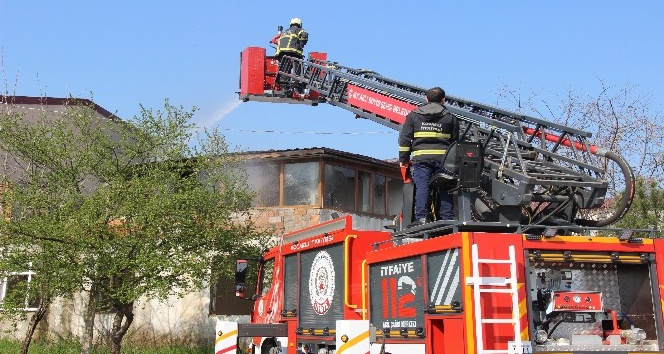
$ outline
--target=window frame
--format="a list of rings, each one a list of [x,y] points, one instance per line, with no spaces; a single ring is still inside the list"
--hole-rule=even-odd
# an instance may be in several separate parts
[[[392,174],[390,170],[386,168],[370,167],[368,168],[358,164],[354,164],[335,159],[323,159],[320,167],[324,170],[326,165],[330,165],[338,167],[350,169],[355,171],[355,210],[346,210],[327,206],[321,203],[322,208],[338,210],[344,212],[349,212],[362,215],[368,215],[374,217],[390,218],[396,214],[389,214],[389,205],[391,199],[402,200],[402,194],[390,197],[390,191],[388,183],[391,180],[402,180],[399,174]],[[370,198],[371,212],[366,212],[360,211],[359,205],[359,176],[360,172],[371,175],[370,184],[371,191]],[[375,178],[379,175],[385,178],[384,191],[385,197],[384,204],[385,213],[375,213],[375,200],[374,189],[376,185]],[[324,174],[321,180],[322,186],[321,197],[324,198],[323,193],[325,192],[324,187],[325,183]]]
[[[322,160],[318,159],[303,159],[301,160],[296,159],[292,160],[287,160],[281,161],[280,176],[280,203],[279,207],[291,207],[295,208],[308,207],[322,207],[323,204],[322,187],[321,183],[323,179],[322,173],[324,173]],[[286,164],[292,165],[297,164],[302,164],[305,163],[316,163],[318,166],[318,177],[316,185],[317,193],[316,204],[300,204],[286,205],[285,202],[285,176]]]
[[[322,207],[326,209],[332,209],[346,211],[354,213],[358,213],[358,189],[359,191],[358,182],[359,170],[355,168],[343,164],[331,163],[323,162],[323,175],[321,179],[322,183],[322,188],[323,192],[322,199]],[[353,204],[353,210],[345,210],[345,208],[334,206],[330,206],[325,204],[326,200],[326,192],[325,188],[327,184],[325,178],[327,175],[327,167],[329,166],[332,168],[336,167],[342,169],[348,170],[352,172],[353,176]]]
[[[365,163],[356,163],[350,160],[333,156],[319,156],[295,157],[280,157],[265,160],[270,163],[278,166],[279,176],[279,186],[278,205],[255,206],[252,208],[321,208],[376,217],[388,218],[395,215],[390,213],[390,204],[395,201],[402,200],[401,194],[393,195],[390,191],[389,184],[390,180],[402,180],[397,167],[393,169],[386,166],[372,166]],[[285,170],[287,164],[299,164],[302,163],[318,163],[318,197],[315,204],[307,204],[285,205]],[[327,165],[349,169],[355,171],[354,202],[354,210],[348,210],[344,208],[325,206],[325,171]],[[362,173],[370,175],[370,202],[370,212],[361,211],[359,177]],[[384,212],[376,213],[376,206],[375,189],[377,185],[376,180],[377,176],[381,176],[385,179],[383,194],[384,192]],[[249,159],[245,161],[247,166],[258,166],[260,162]],[[255,160],[262,160],[260,157]]]
[[[30,284],[32,281],[33,276],[37,276],[37,273],[31,270],[33,264],[30,262],[26,271],[18,272],[10,272],[1,278],[2,284],[0,288],[0,303],[3,303],[8,291],[9,279],[14,276],[27,276],[25,293],[24,306],[23,308],[16,308],[19,310],[29,312],[34,312],[38,310],[38,307],[30,307]]]

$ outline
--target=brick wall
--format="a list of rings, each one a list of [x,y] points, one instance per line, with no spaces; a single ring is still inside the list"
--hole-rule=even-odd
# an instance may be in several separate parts
[[[259,230],[263,231],[267,234],[278,236],[327,221],[344,216],[349,214],[338,211],[327,209],[307,207],[285,207],[281,208],[255,208],[242,215],[236,215],[236,219],[241,222],[249,220],[255,223]],[[353,228],[360,230],[381,230],[384,226],[392,223],[392,219],[372,217],[364,215],[351,214],[353,217]]]

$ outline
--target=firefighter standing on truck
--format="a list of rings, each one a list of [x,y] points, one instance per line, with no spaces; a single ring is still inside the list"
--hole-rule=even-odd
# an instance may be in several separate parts
[[[273,38],[271,42],[277,45],[275,56],[280,63],[280,71],[290,73],[292,68],[291,65],[294,61],[290,60],[282,61],[282,58],[287,56],[299,59],[303,59],[303,49],[308,41],[308,34],[302,27],[302,21],[298,18],[293,18],[290,22],[290,27]],[[301,71],[300,63],[295,62],[295,74],[299,75]],[[289,80],[286,78],[277,78],[277,81],[283,84]]]
[[[445,97],[445,91],[439,87],[435,87],[426,91],[427,104],[417,108],[407,115],[399,137],[399,161],[401,166],[407,166],[412,158],[412,176],[415,187],[415,220],[410,226],[420,225],[427,222],[429,199],[429,182],[434,174],[443,171],[443,161],[451,144],[459,138],[457,118],[444,107]],[[438,194],[439,200],[435,201],[438,212],[438,217],[442,220],[454,220],[453,205],[453,198],[448,190],[441,190]]]

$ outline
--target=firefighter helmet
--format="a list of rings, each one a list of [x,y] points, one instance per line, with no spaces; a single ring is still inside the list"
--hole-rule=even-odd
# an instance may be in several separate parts
[[[300,27],[302,27],[302,20],[299,18],[293,18],[290,22],[291,27],[292,25],[296,25]]]

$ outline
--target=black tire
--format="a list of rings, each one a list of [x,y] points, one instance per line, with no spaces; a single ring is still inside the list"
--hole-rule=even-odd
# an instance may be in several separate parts
[[[270,354],[270,350],[273,348],[277,347],[277,344],[275,338],[271,337],[273,338],[269,338],[265,339],[261,345],[261,354]]]

